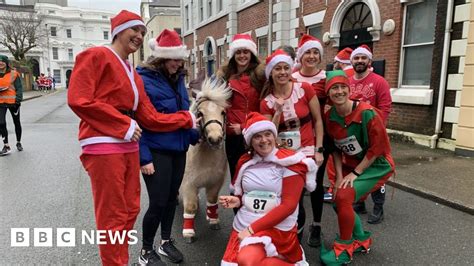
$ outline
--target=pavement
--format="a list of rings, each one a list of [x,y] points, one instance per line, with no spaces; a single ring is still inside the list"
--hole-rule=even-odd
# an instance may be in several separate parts
[[[389,180],[388,185],[408,192],[467,213],[474,215],[474,158],[458,156],[451,151],[439,149],[432,149],[412,143],[408,143],[392,137],[392,152],[396,165],[396,174]],[[58,92],[65,89],[60,89],[50,92],[28,91],[24,92],[24,101]],[[394,190],[388,189],[387,200],[398,195],[393,193]]]

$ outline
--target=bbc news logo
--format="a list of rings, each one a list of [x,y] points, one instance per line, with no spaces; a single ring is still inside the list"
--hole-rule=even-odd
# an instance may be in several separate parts
[[[34,247],[53,247],[53,244],[58,247],[76,247],[76,241],[82,245],[104,245],[109,243],[112,244],[122,244],[126,243],[130,245],[134,245],[138,242],[137,231],[133,230],[128,231],[124,230],[120,231],[106,230],[81,230],[78,238],[80,234],[80,241],[77,241],[75,228],[56,228],[53,233],[53,228],[33,228],[32,233],[30,228],[11,228],[11,247],[29,247],[32,239]]]

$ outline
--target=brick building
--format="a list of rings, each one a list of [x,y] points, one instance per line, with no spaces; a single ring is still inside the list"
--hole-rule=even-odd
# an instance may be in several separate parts
[[[340,1],[312,0],[181,0],[182,34],[185,43],[192,51],[187,63],[192,76],[200,69],[205,69],[209,75],[227,60],[228,44],[235,33],[250,33],[257,44],[260,57],[265,59],[269,50],[273,50],[283,44],[290,44],[296,48],[300,34],[309,33],[322,40],[324,51],[323,64],[330,64],[338,51],[348,46],[355,47],[363,43],[367,44],[373,49],[374,59],[377,63],[377,72],[383,74],[390,84],[393,101],[393,109],[389,119],[388,127],[391,132],[427,146],[446,148],[469,154],[474,153],[474,140],[462,145],[456,142],[459,126],[459,114],[462,101],[461,91],[470,89],[463,85],[464,69],[466,62],[466,48],[468,44],[468,33],[473,31],[469,24],[472,13],[470,0],[346,0]],[[465,121],[472,132],[474,116]]]

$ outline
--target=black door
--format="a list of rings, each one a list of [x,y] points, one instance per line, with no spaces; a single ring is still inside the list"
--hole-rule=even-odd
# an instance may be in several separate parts
[[[363,44],[367,45],[372,49],[373,47],[372,36],[367,30],[368,28],[373,26],[372,16],[369,7],[363,3],[357,3],[350,7],[347,11],[344,17],[340,30],[340,42],[339,51],[347,47],[350,47],[354,49]]]

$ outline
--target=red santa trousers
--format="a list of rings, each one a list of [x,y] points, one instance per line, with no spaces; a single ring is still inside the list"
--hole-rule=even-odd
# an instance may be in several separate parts
[[[140,201],[139,156],[137,151],[130,153],[126,153],[99,155],[81,154],[81,160],[83,165],[90,177],[93,196],[96,222],[97,230],[126,231],[132,230],[138,214],[140,210]],[[99,245],[100,254],[103,265],[127,265],[129,258],[127,241],[122,244],[111,244],[107,236],[107,244]]]

